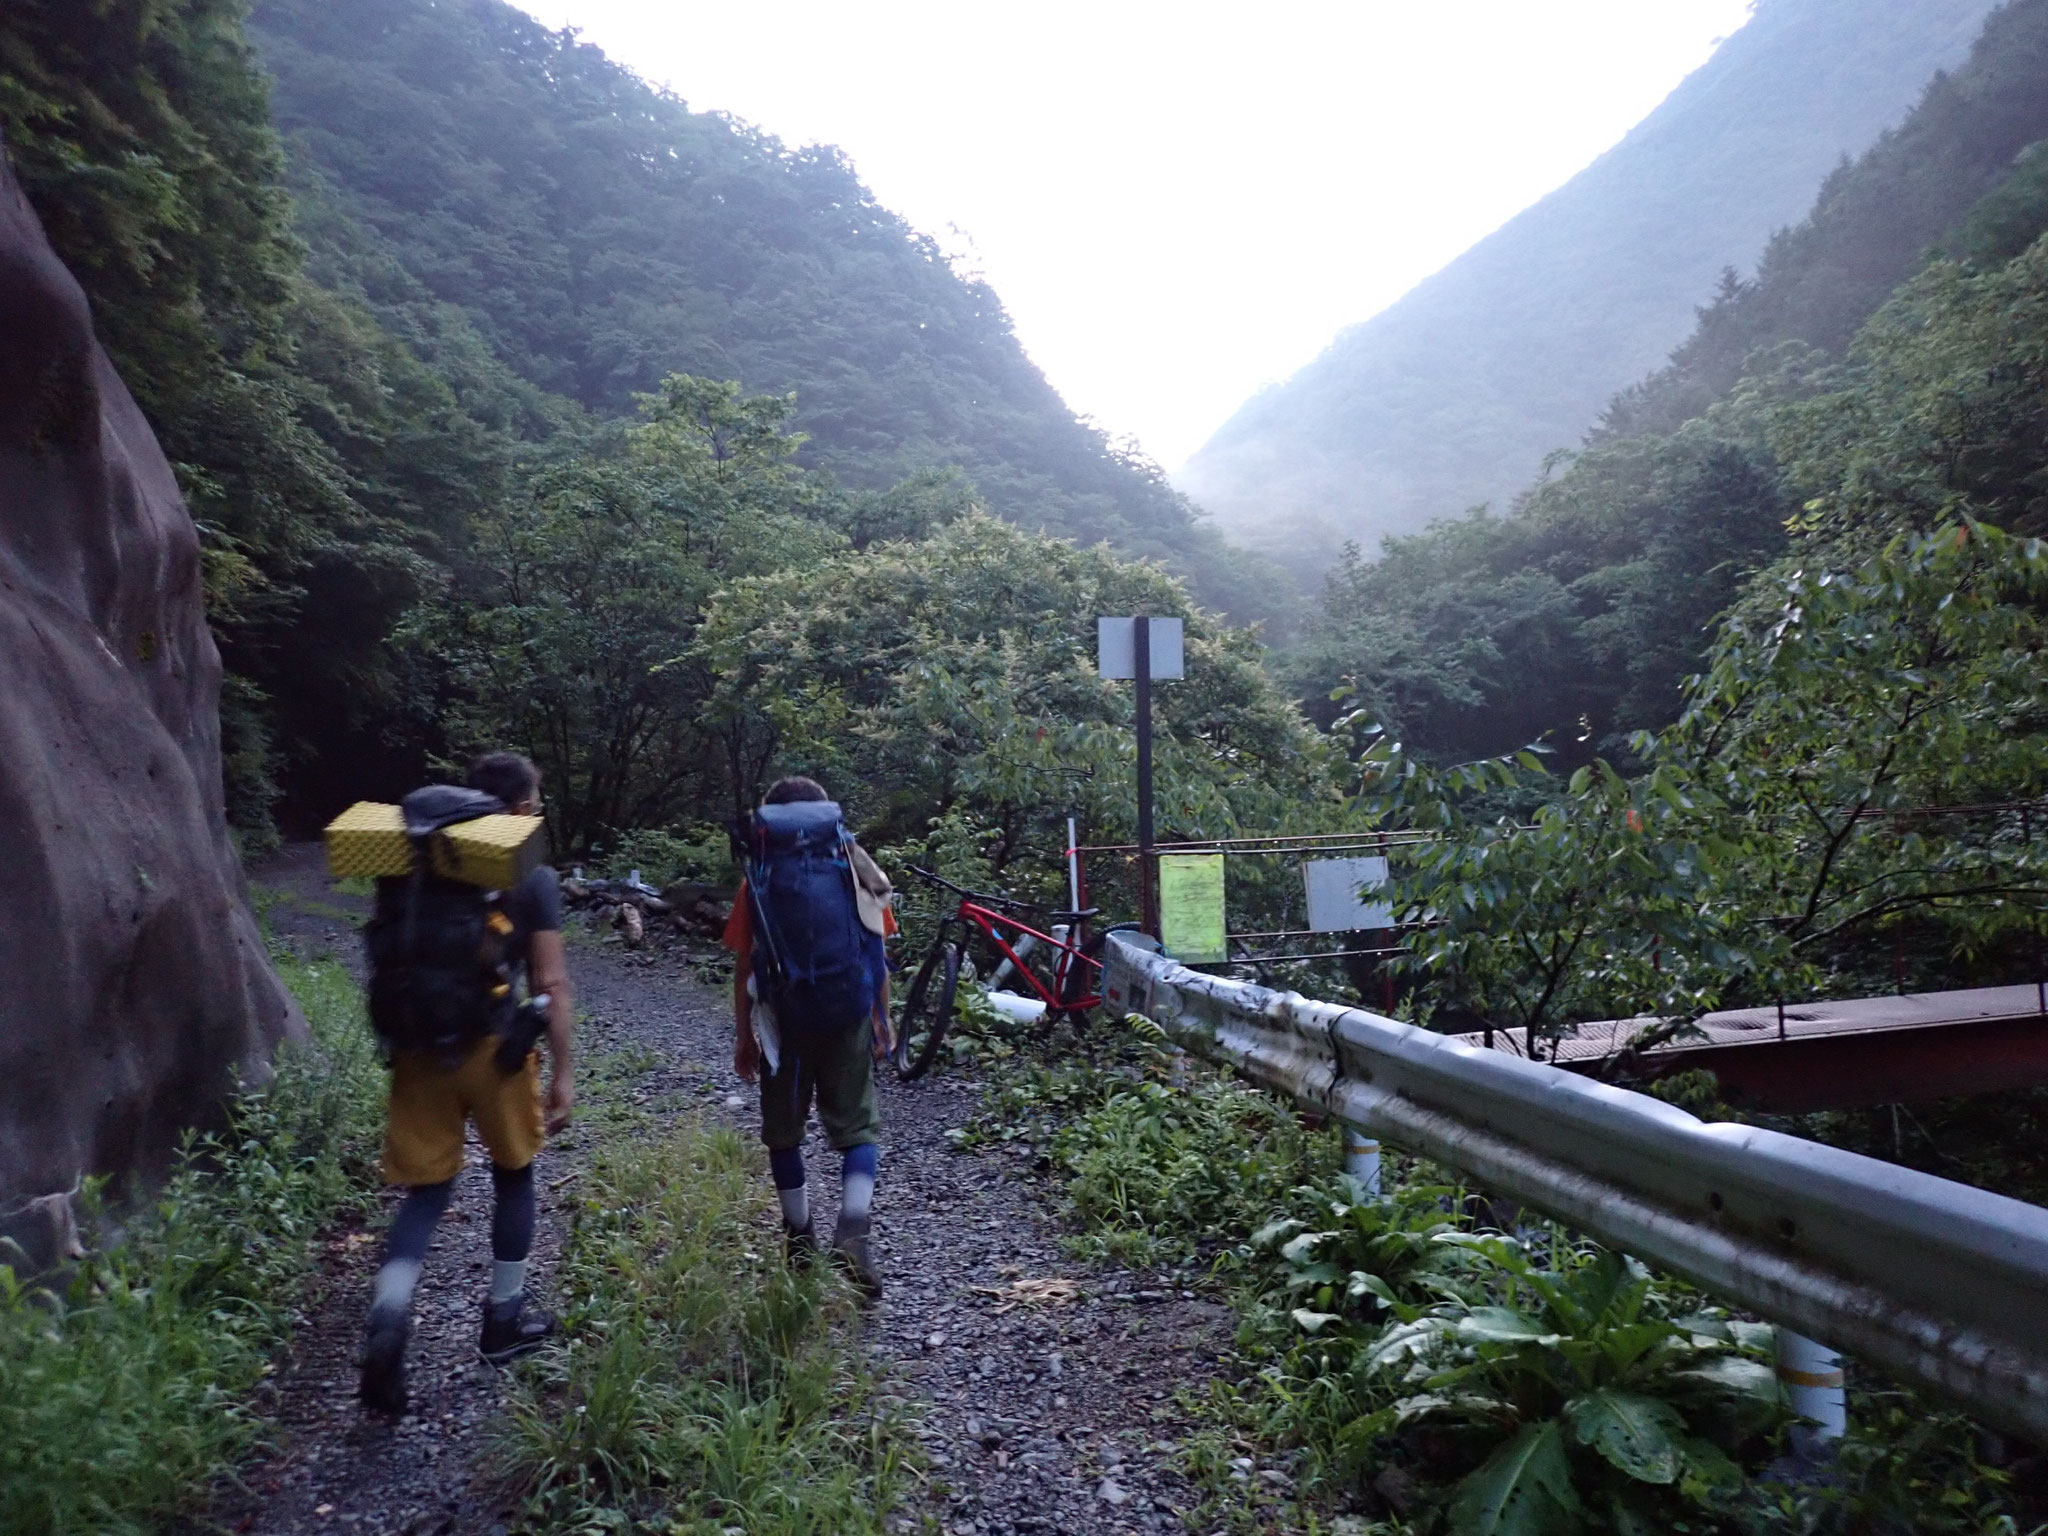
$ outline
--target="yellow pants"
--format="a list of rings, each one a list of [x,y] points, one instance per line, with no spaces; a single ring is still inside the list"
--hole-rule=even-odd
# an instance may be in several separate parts
[[[465,1121],[473,1122],[495,1165],[510,1172],[531,1163],[544,1139],[537,1053],[529,1055],[522,1069],[507,1076],[493,1060],[500,1043],[495,1036],[485,1036],[452,1071],[430,1058],[407,1052],[397,1053],[392,1068],[383,1173],[388,1183],[400,1185],[436,1184],[454,1178],[462,1168]]]

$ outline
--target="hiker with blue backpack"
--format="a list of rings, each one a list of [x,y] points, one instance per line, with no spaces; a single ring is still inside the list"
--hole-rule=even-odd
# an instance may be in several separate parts
[[[785,1227],[786,1251],[792,1264],[808,1262],[818,1247],[801,1147],[813,1102],[832,1148],[842,1154],[841,1204],[831,1247],[858,1288],[872,1301],[883,1289],[870,1249],[870,1213],[878,1166],[878,1119],[873,1065],[891,1048],[884,938],[895,929],[888,880],[847,830],[839,805],[812,779],[788,776],[776,782],[740,828],[746,874],[723,938],[735,955],[735,1069],[744,1081],[760,1085],[762,1130]]]

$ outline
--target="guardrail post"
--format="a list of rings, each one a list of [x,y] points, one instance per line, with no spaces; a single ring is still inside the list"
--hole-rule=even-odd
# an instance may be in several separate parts
[[[1793,1424],[1789,1436],[1792,1453],[1803,1462],[1820,1462],[1831,1458],[1846,1429],[1845,1380],[1841,1356],[1827,1346],[1780,1326],[1775,1329],[1776,1375],[1793,1413],[1804,1422]]]
[[[1379,1142],[1348,1124],[1342,1125],[1344,1171],[1362,1184],[1371,1197],[1378,1198],[1382,1193],[1381,1147]]]

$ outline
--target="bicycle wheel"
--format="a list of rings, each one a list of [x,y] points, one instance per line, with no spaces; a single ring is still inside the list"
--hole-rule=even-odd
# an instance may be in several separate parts
[[[1079,999],[1099,994],[1102,975],[1100,963],[1110,933],[1138,931],[1138,923],[1127,922],[1112,924],[1085,940],[1079,951],[1080,959],[1063,955],[1058,978],[1058,994],[1064,1014],[1077,1030],[1087,1023],[1093,1006],[1076,1006]],[[1098,962],[1091,965],[1083,961]]]
[[[942,936],[927,955],[915,977],[903,1004],[892,1060],[900,1077],[905,1081],[917,1079],[929,1069],[951,1024],[961,962],[961,945]]]

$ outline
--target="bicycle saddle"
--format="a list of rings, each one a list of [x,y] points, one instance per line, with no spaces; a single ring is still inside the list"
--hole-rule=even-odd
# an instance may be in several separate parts
[[[1048,914],[1051,922],[1069,924],[1094,918],[1100,914],[1100,909],[1092,907],[1078,911],[1055,911]]]

